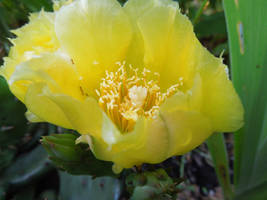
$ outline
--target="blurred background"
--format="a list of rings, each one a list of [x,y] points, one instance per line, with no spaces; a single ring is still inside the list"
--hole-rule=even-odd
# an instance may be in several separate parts
[[[26,110],[24,106],[11,94],[4,79],[0,76],[0,200],[57,200],[112,199],[129,199],[130,195],[129,190],[129,185],[124,181],[126,173],[122,173],[118,179],[105,177],[92,179],[90,176],[73,176],[57,169],[49,160],[46,152],[40,144],[40,137],[54,133],[61,133],[67,130],[46,123],[30,124],[25,118],[24,114]],[[173,157],[158,165],[143,165],[141,171],[152,171],[159,168],[165,169],[170,177],[177,181],[180,177],[184,178],[183,183],[179,185],[179,194],[177,200],[199,199],[208,200],[222,199],[222,192],[217,180],[210,153],[208,151],[205,143],[193,151],[183,156]],[[193,23],[196,35],[203,45],[216,56],[222,55],[226,64],[229,64],[229,58],[228,43],[224,13],[221,0],[178,0],[182,12],[188,16]],[[11,44],[8,38],[13,38],[14,36],[11,31],[27,23],[30,12],[37,12],[43,9],[47,11],[52,11],[52,2],[49,0],[0,0],[0,65],[3,65],[3,57],[8,55]],[[226,135],[226,141],[227,151],[230,162],[230,175],[232,178],[233,170],[233,142],[231,134]],[[126,2],[121,0],[121,4]]]

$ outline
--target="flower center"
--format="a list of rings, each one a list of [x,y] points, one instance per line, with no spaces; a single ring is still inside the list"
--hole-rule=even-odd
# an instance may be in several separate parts
[[[96,90],[96,92],[99,97],[99,103],[100,107],[104,110],[109,117],[117,126],[122,132],[129,132],[133,130],[135,124],[139,117],[153,118],[158,114],[160,105],[169,97],[176,93],[179,87],[183,85],[182,78],[180,78],[178,83],[169,87],[165,93],[162,93],[159,86],[159,76],[158,72],[153,74],[149,71],[145,67],[141,73],[138,68],[134,69],[130,66],[126,69],[125,64],[118,63],[119,69],[115,72],[110,72],[106,71],[106,76],[101,81],[99,90]]]

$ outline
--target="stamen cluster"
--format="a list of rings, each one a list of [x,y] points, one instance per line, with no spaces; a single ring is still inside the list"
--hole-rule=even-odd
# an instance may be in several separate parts
[[[162,93],[159,86],[159,79],[160,77],[158,73],[154,73],[152,74],[149,70],[145,68],[140,72],[138,67],[134,69],[130,64],[126,69],[125,63],[118,62],[119,68],[116,72],[110,72],[106,71],[106,76],[101,81],[99,90],[96,90],[96,92],[99,97],[99,103],[100,107],[104,110],[109,117],[117,126],[122,132],[129,132],[133,130],[135,124],[139,117],[143,116],[147,118],[152,118],[156,116],[159,111],[159,107],[165,100],[167,98],[173,95],[183,83],[181,78],[179,79],[179,83],[171,86],[165,93]]]

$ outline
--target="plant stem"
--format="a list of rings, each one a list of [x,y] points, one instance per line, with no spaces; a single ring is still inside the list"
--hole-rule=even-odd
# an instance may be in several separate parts
[[[184,177],[184,170],[185,160],[185,156],[184,154],[181,158],[180,172],[180,177]]]

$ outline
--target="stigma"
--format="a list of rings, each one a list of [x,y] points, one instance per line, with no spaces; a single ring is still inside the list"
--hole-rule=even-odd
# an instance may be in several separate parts
[[[119,61],[118,65],[118,69],[116,72],[112,72],[106,71],[105,77],[101,79],[99,90],[95,90],[98,97],[98,102],[100,106],[105,112],[108,116],[116,125],[121,132],[125,133],[133,131],[135,125],[139,117],[154,118],[158,115],[160,106],[165,100],[174,94],[179,90],[179,87],[183,85],[182,78],[178,79],[177,84],[173,85],[166,90],[166,92],[162,92],[159,85],[160,75],[157,73],[153,73],[144,67],[143,71],[138,68],[134,68],[130,65],[126,67],[124,62],[122,65]]]

